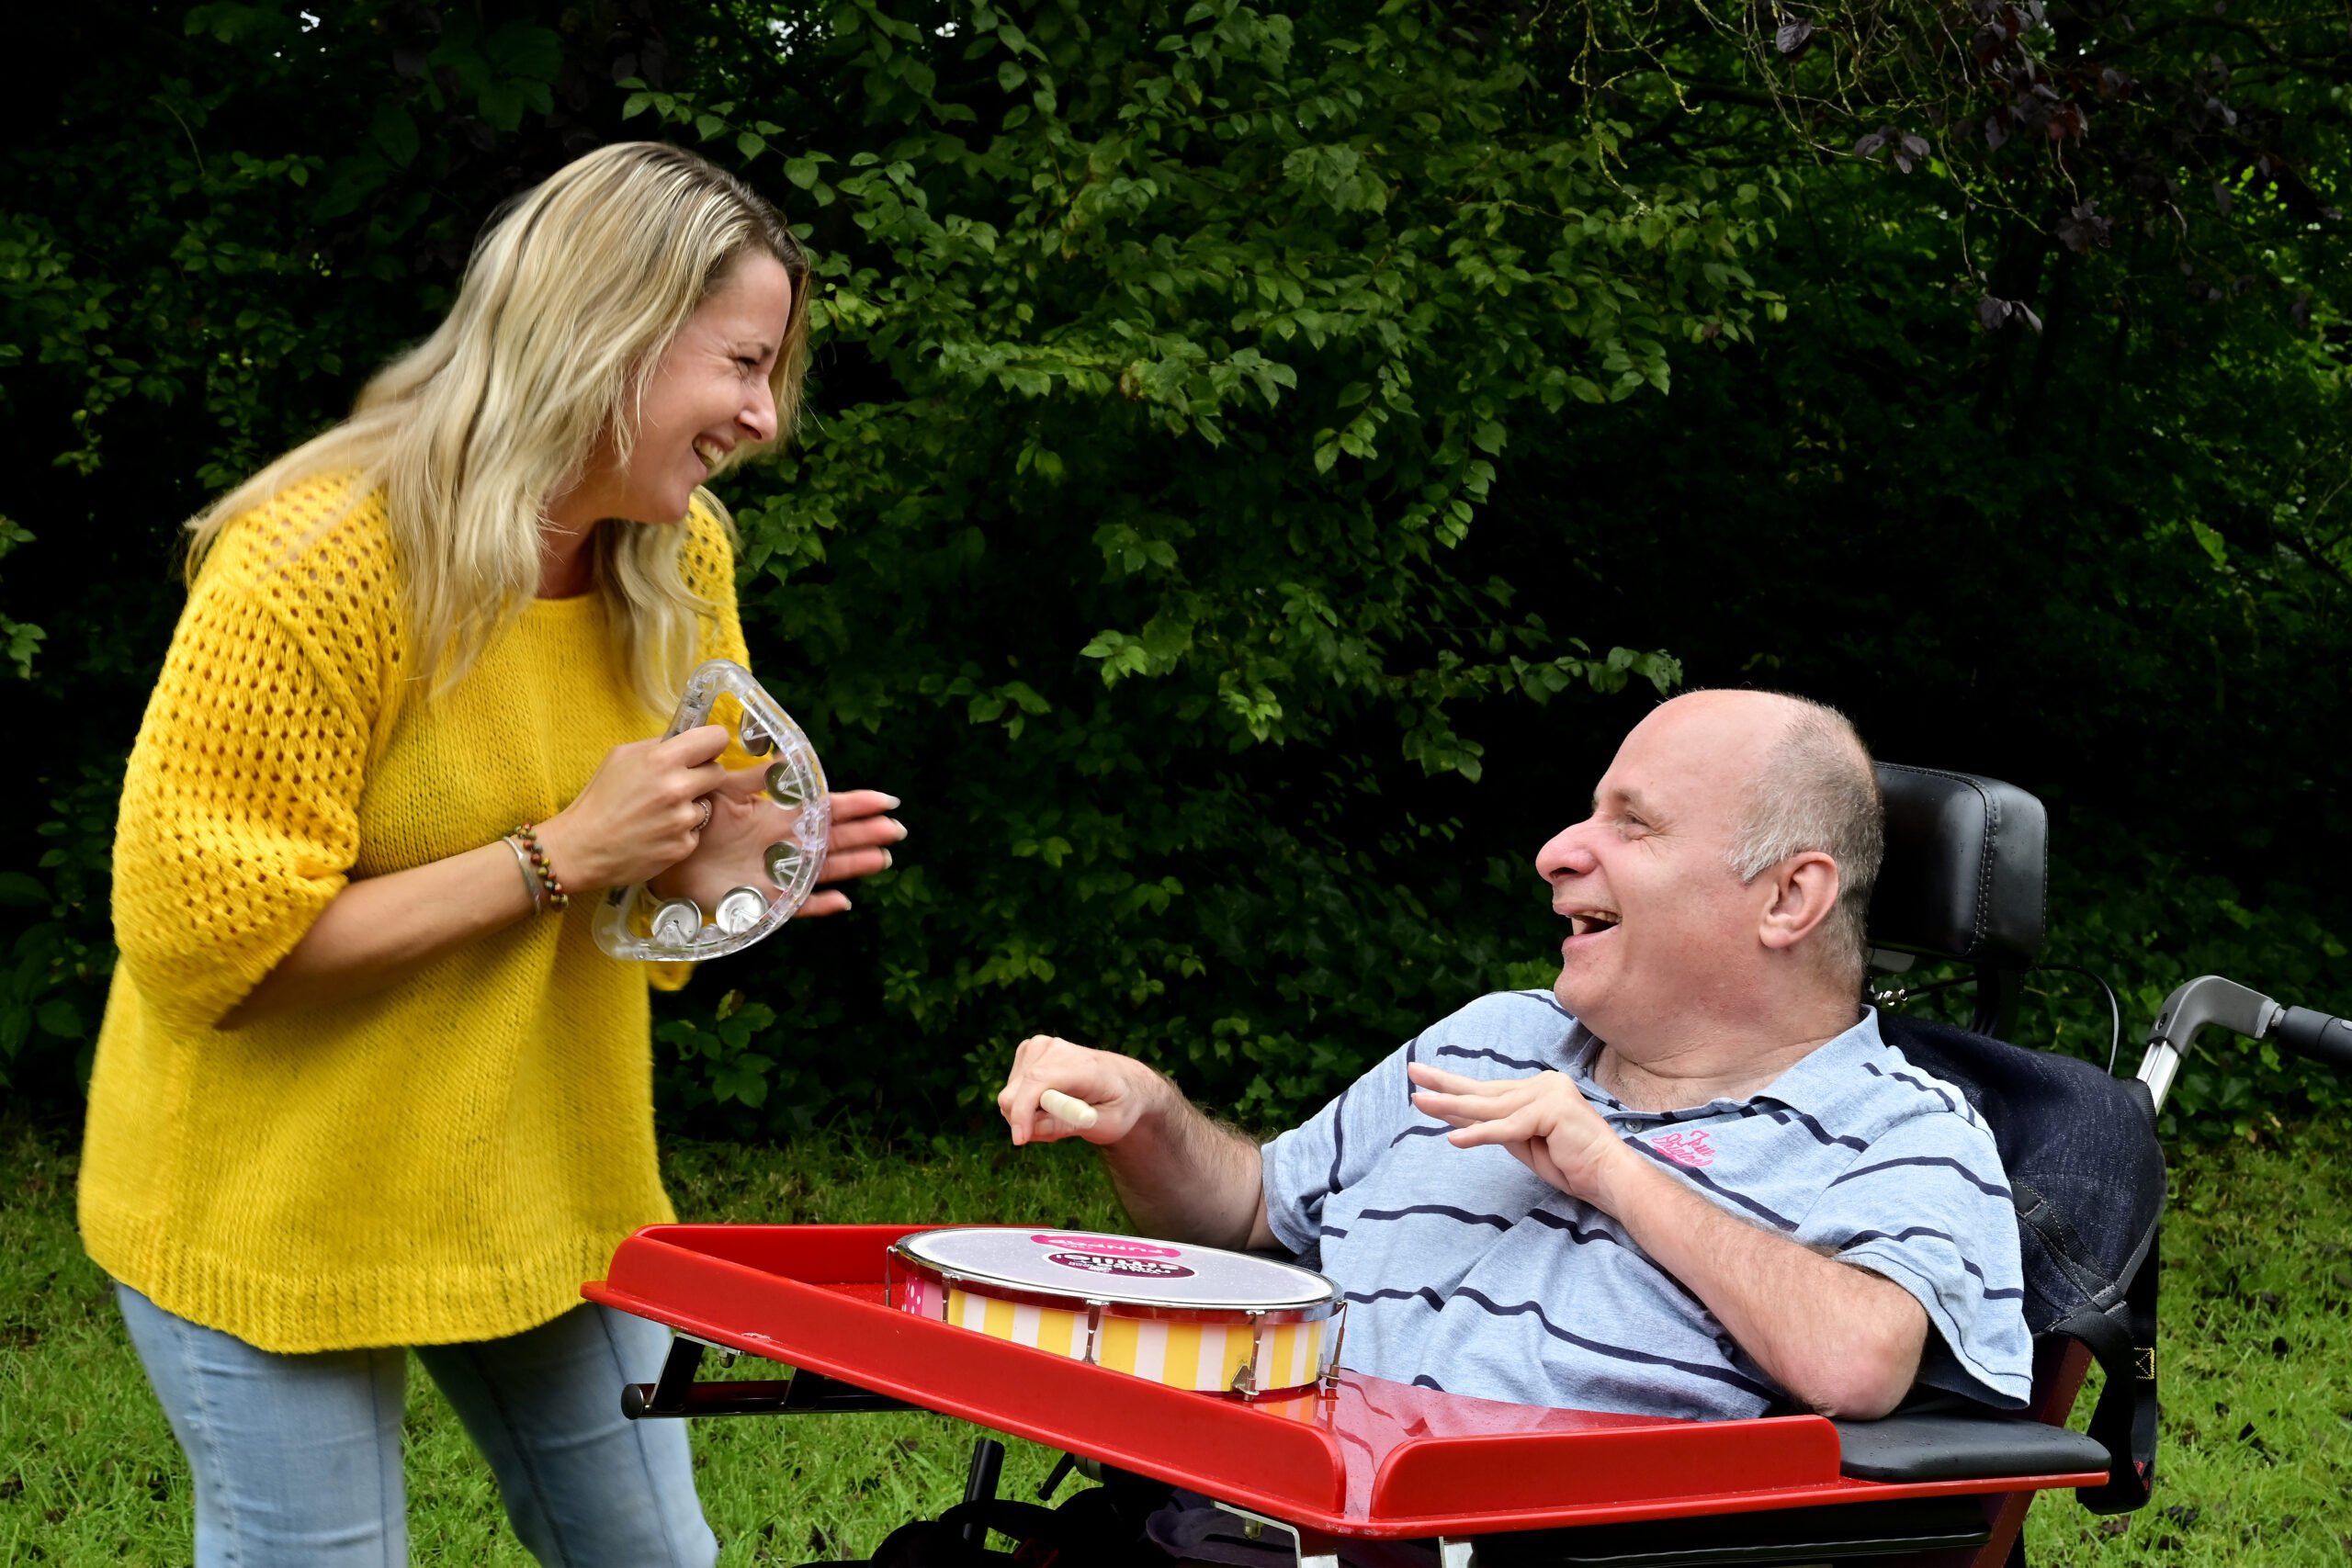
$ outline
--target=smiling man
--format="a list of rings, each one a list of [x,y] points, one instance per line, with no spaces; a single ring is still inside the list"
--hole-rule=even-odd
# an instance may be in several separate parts
[[[1344,1362],[1369,1374],[1521,1403],[1724,1419],[1790,1405],[1864,1417],[1889,1412],[1917,1384],[2009,1408],[2023,1404],[2031,1378],[2016,1224],[1993,1139],[1957,1089],[1910,1066],[1861,1003],[1866,911],[1883,843],[1882,808],[1867,752],[1841,715],[1804,700],[1758,692],[1699,692],[1662,705],[1630,733],[1595,793],[1591,815],[1545,843],[1534,863],[1568,929],[1554,988],[1483,997],[1388,1055],[1306,1122],[1263,1146],[1207,1120],[1166,1077],[1132,1058],[1043,1036],[1023,1043],[1000,1101],[1016,1144],[1076,1135],[1099,1144],[1133,1220],[1147,1233],[1213,1245],[1284,1249],[1337,1280],[1351,1302]],[[1039,1110],[1047,1089],[1094,1105],[1093,1124],[1078,1130]]]

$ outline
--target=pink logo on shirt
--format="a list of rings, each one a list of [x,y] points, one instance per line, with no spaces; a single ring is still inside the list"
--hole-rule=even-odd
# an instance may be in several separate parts
[[[1687,1168],[1703,1168],[1713,1164],[1716,1153],[1708,1144],[1706,1131],[1691,1130],[1663,1134],[1651,1141],[1651,1147],[1667,1158]]]

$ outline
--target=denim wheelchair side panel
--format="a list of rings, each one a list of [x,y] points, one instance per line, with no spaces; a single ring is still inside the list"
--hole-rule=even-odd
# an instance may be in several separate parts
[[[2144,1504],[2153,1481],[2155,1427],[2154,1324],[2158,1267],[2155,1241],[2165,1199],[2165,1171],[2148,1092],[2137,1080],[2118,1079],[2077,1058],[2024,1049],[1944,1024],[1883,1012],[1882,1035],[1922,1068],[1960,1087],[1991,1127],[2018,1207],[2028,1328],[2038,1343],[2053,1333],[2079,1339],[2095,1354],[2108,1379],[2089,1432],[2107,1446],[2115,1463],[2109,1484],[2077,1493],[2086,1506],[2097,1512],[2124,1512]]]

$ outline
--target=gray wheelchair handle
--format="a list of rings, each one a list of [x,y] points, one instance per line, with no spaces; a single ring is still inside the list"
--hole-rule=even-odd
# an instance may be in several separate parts
[[[2197,1032],[2210,1023],[2250,1038],[2273,1040],[2289,1050],[2340,1071],[2352,1071],[2352,1021],[2297,1007],[2286,1007],[2238,983],[2210,974],[2185,983],[2165,999],[2153,1026],[2138,1076],[2148,1088],[2154,1103],[2160,1107]]]

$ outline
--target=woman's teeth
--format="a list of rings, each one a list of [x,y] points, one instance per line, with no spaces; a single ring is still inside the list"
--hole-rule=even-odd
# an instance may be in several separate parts
[[[695,441],[693,449],[707,468],[715,468],[726,455],[725,449],[713,441],[705,438]]]

